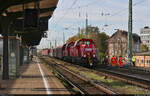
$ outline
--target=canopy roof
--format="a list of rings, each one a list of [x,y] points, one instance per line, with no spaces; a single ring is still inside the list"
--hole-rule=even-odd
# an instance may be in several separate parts
[[[59,0],[39,0],[39,4],[39,8],[41,9],[45,9],[45,12],[40,14],[40,17],[42,17],[45,16],[43,17],[48,16],[52,16],[53,12],[57,5],[58,1]],[[38,0],[30,0],[33,2],[24,4],[23,6],[23,3],[22,4],[10,6],[11,7],[7,8],[7,12],[9,13],[16,12],[23,12],[23,7],[24,5],[24,8],[27,9],[34,9],[35,7],[35,1],[38,1]],[[15,1],[17,0],[13,0]]]
[[[15,14],[15,18],[14,20],[20,19],[24,20],[24,14],[23,16],[24,10],[25,9],[31,9],[38,8],[40,13],[40,18],[46,17],[50,18],[53,14],[54,11],[57,6],[58,0],[0,0],[0,15],[5,16],[12,14]],[[45,32],[42,30],[36,31],[40,28],[35,29],[29,28],[30,29],[26,29],[25,34],[22,32],[20,32],[23,38],[25,44],[28,44],[26,45],[31,46],[38,45]],[[0,29],[1,31],[1,27],[0,25]],[[29,31],[29,32],[26,31],[30,30]],[[38,5],[40,6],[37,6]],[[30,34],[31,33],[33,34]]]

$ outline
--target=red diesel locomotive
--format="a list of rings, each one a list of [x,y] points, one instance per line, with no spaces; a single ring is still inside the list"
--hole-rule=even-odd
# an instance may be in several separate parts
[[[77,63],[83,65],[81,66],[85,66],[89,67],[87,66],[91,67],[96,65],[97,64],[97,60],[95,50],[95,45],[93,41],[94,40],[88,39],[81,39],[77,41],[76,41],[73,47],[72,45],[70,48],[70,58],[71,58],[73,63]]]
[[[95,42],[94,44],[93,40],[89,39],[80,39],[76,41],[75,42],[67,43],[61,46],[57,47],[53,49],[50,50],[52,51],[48,51],[51,53],[47,53],[52,57],[53,57],[63,60],[76,64],[77,64],[87,67],[92,67],[96,66],[96,65],[98,62],[97,55],[96,57]]]

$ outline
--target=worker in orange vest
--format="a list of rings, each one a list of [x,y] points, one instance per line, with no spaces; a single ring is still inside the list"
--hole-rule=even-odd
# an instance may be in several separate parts
[[[112,60],[112,66],[115,66],[116,62],[116,59],[113,55]]]
[[[123,59],[121,55],[119,58],[119,67],[122,67],[123,65]]]

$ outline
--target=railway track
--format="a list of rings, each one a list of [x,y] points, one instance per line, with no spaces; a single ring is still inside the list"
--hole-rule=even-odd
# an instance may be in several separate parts
[[[148,74],[150,74],[150,70],[142,68],[132,67],[127,67],[119,68],[119,67],[114,69],[117,71],[117,70],[120,71],[121,69],[121,72],[126,72],[124,73],[129,72],[136,75],[137,74],[141,75],[139,76],[144,76],[142,75],[149,77],[150,79],[150,75]]]
[[[62,77],[73,86],[79,90],[81,94],[116,94],[116,93],[96,83],[92,81],[87,79],[80,75],[76,73],[71,70],[70,70],[64,66],[60,64],[54,64],[53,62],[53,64],[48,61],[44,59],[42,59],[45,63],[49,64],[57,73],[58,75]]]
[[[117,69],[118,70],[105,69],[95,69],[100,72],[97,72],[97,74],[101,74],[106,76],[109,77],[122,81],[130,84],[144,88],[150,90],[150,79],[143,76],[138,75],[134,73],[135,74],[129,73],[133,71],[127,71],[119,69],[121,70]]]
[[[149,71],[141,70],[140,70],[133,68],[123,68],[125,67],[121,68],[117,67],[113,68],[108,68],[110,67],[106,68],[106,69],[111,70],[116,72],[125,73],[123,74],[133,75],[137,77],[146,78],[150,79],[150,74],[149,76],[150,72]]]
[[[124,82],[132,85],[135,86],[135,89],[137,85],[138,86],[140,87],[140,89],[143,88],[145,88],[141,90],[143,90],[148,89],[147,91],[149,91],[150,87],[149,89],[150,82],[149,84],[149,78],[148,80],[140,77],[138,76],[132,76],[135,77],[134,79],[130,77],[128,77],[128,78],[121,75],[117,75],[112,73],[106,72],[106,69],[105,72],[103,68],[103,72],[101,69],[97,68],[93,70],[94,69],[89,69],[82,67],[81,67],[78,65],[71,64],[57,59],[55,60],[56,59],[52,59],[50,60],[56,63],[63,65],[63,67],[68,67],[66,68],[70,69],[70,67],[74,67],[73,69],[71,68],[71,70],[74,70],[75,67],[76,70],[76,67],[78,71],[79,70],[79,72],[77,71],[75,72],[80,74],[80,70],[83,72],[86,72],[91,73],[89,72],[96,74],[100,76],[100,77],[103,76],[107,78],[108,78],[120,81],[120,82]],[[118,94],[121,92],[117,89],[118,90],[114,89],[112,90],[114,91]],[[89,78],[93,81],[98,83],[100,82],[95,79]],[[103,86],[105,86],[105,88],[113,88],[108,86],[106,84],[106,87],[104,83]],[[135,71],[134,69],[133,72],[135,72],[135,74],[139,72],[138,70]],[[88,77],[85,75],[84,75],[81,77],[90,78]],[[120,68],[120,72],[118,69],[119,72],[118,73],[122,72],[121,71],[121,69],[125,69],[124,68]],[[126,69],[124,70],[122,70],[123,72],[128,70]],[[125,75],[128,73],[126,72],[123,74]],[[147,71],[145,74],[149,75],[148,74]],[[132,75],[132,71],[129,71],[131,72],[130,75],[131,73]],[[108,71],[111,70],[110,68]],[[137,86],[138,90],[139,88]],[[116,68],[111,68],[114,69]],[[139,71],[142,72],[144,71]],[[145,80],[140,80],[143,79]],[[138,78],[140,79],[137,79]]]

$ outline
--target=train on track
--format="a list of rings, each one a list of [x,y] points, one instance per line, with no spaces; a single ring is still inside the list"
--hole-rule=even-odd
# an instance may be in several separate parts
[[[98,60],[96,54],[96,50],[94,41],[91,39],[81,39],[77,40],[77,41],[64,44],[61,46],[54,48],[50,50],[44,50],[40,52],[43,55],[48,55],[52,57],[60,59],[65,61],[70,62],[74,64],[77,64],[85,67],[89,67],[91,68],[96,66],[98,62]]]

